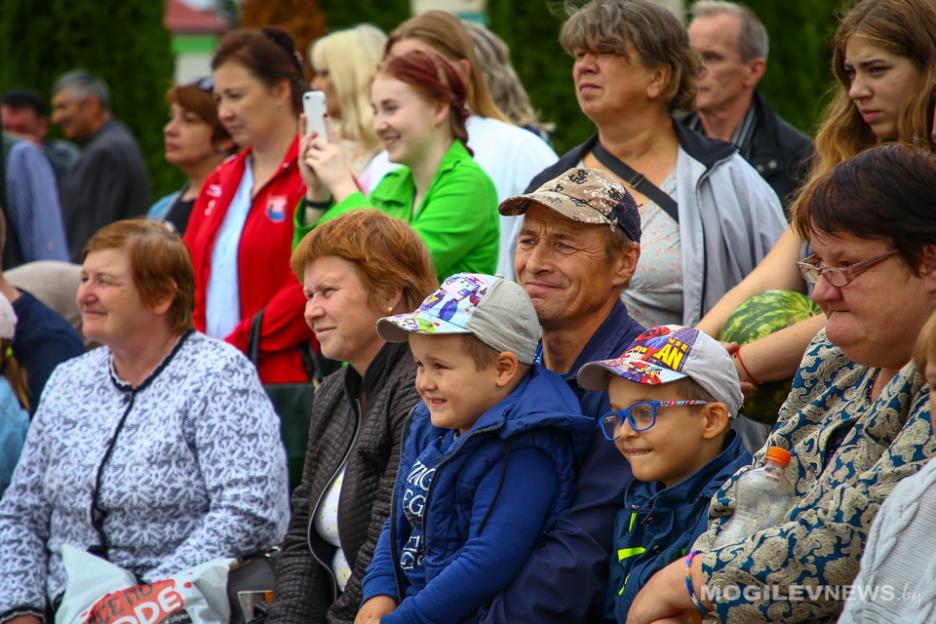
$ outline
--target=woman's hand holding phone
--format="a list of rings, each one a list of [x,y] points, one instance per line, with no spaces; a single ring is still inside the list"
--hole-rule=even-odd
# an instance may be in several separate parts
[[[324,121],[328,137],[323,137],[314,131],[305,135],[300,141],[299,152],[299,169],[307,188],[306,198],[311,201],[320,202],[327,201],[330,195],[339,202],[358,190],[353,178],[352,172],[341,147],[335,142],[336,136],[329,119],[325,116]],[[306,114],[301,114],[300,119],[300,128],[307,128]]]

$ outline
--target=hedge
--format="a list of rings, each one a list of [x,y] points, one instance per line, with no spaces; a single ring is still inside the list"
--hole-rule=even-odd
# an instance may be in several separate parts
[[[0,0],[0,91],[16,87],[34,87],[50,102],[52,85],[61,74],[79,66],[103,78],[110,87],[112,109],[116,118],[126,124],[139,142],[149,171],[154,198],[178,188],[184,181],[183,174],[164,161],[162,129],[167,115],[165,93],[172,83],[174,60],[169,33],[163,26],[164,4],[159,0]]]

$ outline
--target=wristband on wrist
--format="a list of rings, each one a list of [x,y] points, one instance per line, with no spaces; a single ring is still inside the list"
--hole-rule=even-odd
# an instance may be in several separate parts
[[[739,347],[733,354],[737,359],[740,364],[742,369],[747,376],[750,382],[755,385],[760,385],[760,382],[756,380],[747,367],[744,362],[741,356],[741,348]]]
[[[303,196],[302,200],[302,204],[303,208],[309,208],[321,210],[326,209],[333,203],[333,199],[334,198],[330,197],[326,200],[322,201],[317,201],[309,200],[307,197]]]
[[[691,565],[693,558],[697,555],[702,554],[702,551],[698,550],[691,550],[687,555],[685,562],[685,580],[690,600],[700,613],[704,616],[708,616],[710,612],[701,603],[696,596],[693,585],[691,573]]]

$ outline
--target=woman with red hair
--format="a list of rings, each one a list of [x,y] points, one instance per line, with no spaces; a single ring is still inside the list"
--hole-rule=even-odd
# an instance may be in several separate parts
[[[497,261],[499,237],[496,189],[489,177],[473,159],[467,146],[467,87],[455,68],[441,56],[420,51],[414,51],[388,59],[379,69],[372,86],[371,100],[375,110],[374,127],[392,161],[404,166],[387,174],[368,198],[357,188],[351,170],[338,146],[313,133],[304,137],[300,145],[300,168],[308,190],[296,214],[295,230],[298,238],[321,223],[361,207],[371,206],[411,224],[427,247],[440,280],[457,272],[494,273]]]

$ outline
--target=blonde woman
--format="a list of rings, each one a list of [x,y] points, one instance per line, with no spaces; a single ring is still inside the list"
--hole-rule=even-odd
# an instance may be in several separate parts
[[[382,58],[387,36],[378,28],[369,24],[360,24],[350,29],[334,32],[315,41],[310,48],[309,54],[315,74],[310,86],[325,93],[327,112],[339,137],[354,175],[365,193],[370,193],[384,175],[396,166],[383,159],[374,160],[383,147],[373,128],[373,111],[370,101],[370,83]]]

